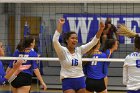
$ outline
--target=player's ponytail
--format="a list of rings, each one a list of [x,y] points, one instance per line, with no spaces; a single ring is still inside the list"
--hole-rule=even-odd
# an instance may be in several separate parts
[[[132,31],[129,29],[124,25],[120,24],[118,28],[118,29],[117,33],[120,35],[125,36],[131,38],[138,36],[137,35],[137,33],[133,32],[135,31]]]
[[[136,32],[129,30],[125,25],[121,25],[121,23],[118,29],[118,32],[116,32],[120,35],[125,36],[130,38],[134,38],[134,44],[136,51],[140,51],[140,37]]]
[[[139,38],[140,37],[137,33],[135,36],[135,38]]]

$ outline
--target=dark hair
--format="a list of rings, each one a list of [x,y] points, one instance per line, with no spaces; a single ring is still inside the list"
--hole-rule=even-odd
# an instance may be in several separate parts
[[[111,49],[117,40],[115,39],[107,39],[105,42],[105,43],[102,50],[104,53],[107,49]]]
[[[105,26],[104,30],[106,30],[108,28],[108,24],[111,24],[112,27],[114,25],[112,25],[110,20],[109,22],[109,18],[108,16],[105,22]]]
[[[32,36],[26,36],[28,37],[24,37],[24,39],[23,44],[25,48],[26,48],[30,47],[31,43],[34,43],[32,42],[36,39]]]
[[[140,50],[140,38],[138,34],[135,36],[134,43],[134,45],[136,49]]]
[[[67,42],[66,42],[72,34],[76,34],[76,32],[70,31],[71,32],[63,33],[63,40],[66,45],[67,45]]]
[[[17,46],[16,49],[18,49],[18,51],[24,51],[25,49],[23,44],[23,40],[20,40],[20,41]]]
[[[105,23],[106,24],[111,24],[111,19],[110,21],[108,20],[112,18],[108,17],[107,16]]]
[[[92,55],[91,54],[91,53],[97,46],[100,42],[99,40],[96,45],[91,48],[86,54],[87,54],[87,57],[91,57],[90,58],[94,56]]]

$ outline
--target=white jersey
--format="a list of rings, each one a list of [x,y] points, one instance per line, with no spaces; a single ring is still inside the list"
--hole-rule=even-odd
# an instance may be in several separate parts
[[[136,52],[134,52],[132,53],[125,58],[125,60],[123,70],[123,85],[124,83],[127,87],[127,90],[139,90],[140,88],[140,53]]]
[[[61,46],[58,40],[60,35],[61,34],[57,31],[55,31],[55,33],[53,37],[53,41],[54,47],[59,59],[61,66],[60,77],[61,79],[66,78],[75,78],[84,76],[83,70],[82,67],[82,55],[86,53],[88,51],[95,45],[96,45],[99,39],[96,38],[96,36],[88,43],[79,47],[76,47],[75,49],[75,53],[71,54],[67,48],[63,46]]]

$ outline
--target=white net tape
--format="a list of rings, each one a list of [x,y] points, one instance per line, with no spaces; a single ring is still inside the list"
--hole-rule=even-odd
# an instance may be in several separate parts
[[[47,57],[0,57],[0,60],[16,60],[20,59],[27,60],[36,60],[49,61],[59,61],[59,59],[57,58],[53,58],[49,57],[51,58]],[[124,62],[125,60],[126,59],[114,58],[108,58],[110,59],[106,58],[82,58],[82,61],[95,61],[108,62],[108,61],[113,62]]]

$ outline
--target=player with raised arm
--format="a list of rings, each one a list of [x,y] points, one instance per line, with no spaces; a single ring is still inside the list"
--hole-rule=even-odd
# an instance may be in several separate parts
[[[57,28],[53,37],[53,43],[54,47],[59,59],[61,66],[60,77],[62,81],[62,89],[64,92],[65,93],[85,93],[85,86],[86,88],[85,82],[84,75],[82,67],[82,55],[89,51],[92,47],[96,45],[99,40],[104,28],[104,25],[101,21],[99,30],[92,40],[88,43],[84,45],[77,47],[78,39],[77,35],[76,33],[71,31],[65,34],[64,41],[64,42],[66,45],[66,47],[62,46],[61,45],[58,40],[59,40],[60,35],[62,31],[63,24],[65,23],[65,19],[64,18],[60,18],[58,24]]]

